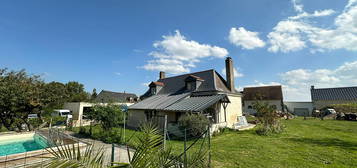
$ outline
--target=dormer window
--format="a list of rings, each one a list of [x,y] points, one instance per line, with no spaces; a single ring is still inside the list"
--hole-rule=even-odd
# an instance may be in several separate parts
[[[194,91],[198,89],[202,82],[203,81],[205,81],[201,78],[193,75],[189,75],[185,80],[186,86],[186,90],[190,91]]]
[[[151,82],[149,86],[150,87],[150,91],[151,95],[155,95],[163,88],[164,84],[165,83],[159,82]]]

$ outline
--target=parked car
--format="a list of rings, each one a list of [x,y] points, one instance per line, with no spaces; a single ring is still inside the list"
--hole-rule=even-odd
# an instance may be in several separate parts
[[[38,115],[36,114],[29,114],[28,117],[28,119],[33,119],[38,118]]]
[[[54,113],[53,111],[52,116],[56,116],[65,117],[72,118],[72,115],[70,110],[64,109],[56,109],[58,110],[54,110]]]

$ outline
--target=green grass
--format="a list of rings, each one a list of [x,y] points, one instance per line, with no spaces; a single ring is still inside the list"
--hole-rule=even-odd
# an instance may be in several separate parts
[[[260,136],[256,134],[254,130],[238,132],[228,132],[212,138],[212,158],[214,167],[263,167],[285,168],[286,167],[302,167],[300,168],[313,167],[319,168],[322,167],[357,167],[357,122],[346,121],[326,120],[322,121],[317,119],[313,119],[303,120],[301,117],[296,119],[283,121],[287,131],[279,135],[271,136]]]
[[[304,121],[302,117],[290,120],[283,120],[283,123],[286,128],[283,134],[271,136],[260,136],[256,134],[254,129],[246,131],[227,131],[212,138],[212,163],[214,168],[235,168],[240,167],[244,168],[251,167],[258,168],[262,167],[287,168],[293,167],[304,168],[318,168],[323,167],[332,168],[347,167],[345,168],[357,167],[357,122],[349,121],[327,120],[322,121],[318,119],[310,118]],[[175,153],[177,154],[183,151],[183,141],[170,141],[166,143],[172,147]],[[134,134],[134,138],[129,142],[130,147],[134,145],[136,135],[140,135],[140,131],[126,130],[126,140]],[[193,142],[191,140],[188,145]]]

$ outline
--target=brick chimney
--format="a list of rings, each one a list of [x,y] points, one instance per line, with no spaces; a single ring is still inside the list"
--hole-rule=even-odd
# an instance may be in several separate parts
[[[226,67],[226,77],[228,89],[230,89],[231,92],[235,92],[234,81],[234,74],[233,65],[233,61],[231,57],[227,57],[225,61]]]
[[[159,79],[164,79],[165,77],[165,73],[166,72],[160,71],[159,75]]]

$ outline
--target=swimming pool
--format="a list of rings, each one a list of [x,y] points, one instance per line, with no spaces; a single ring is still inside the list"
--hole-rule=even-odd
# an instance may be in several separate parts
[[[48,147],[46,139],[36,134],[32,133],[31,134],[13,135],[8,135],[0,137],[0,156],[2,156],[20,153],[37,150],[42,149]]]

